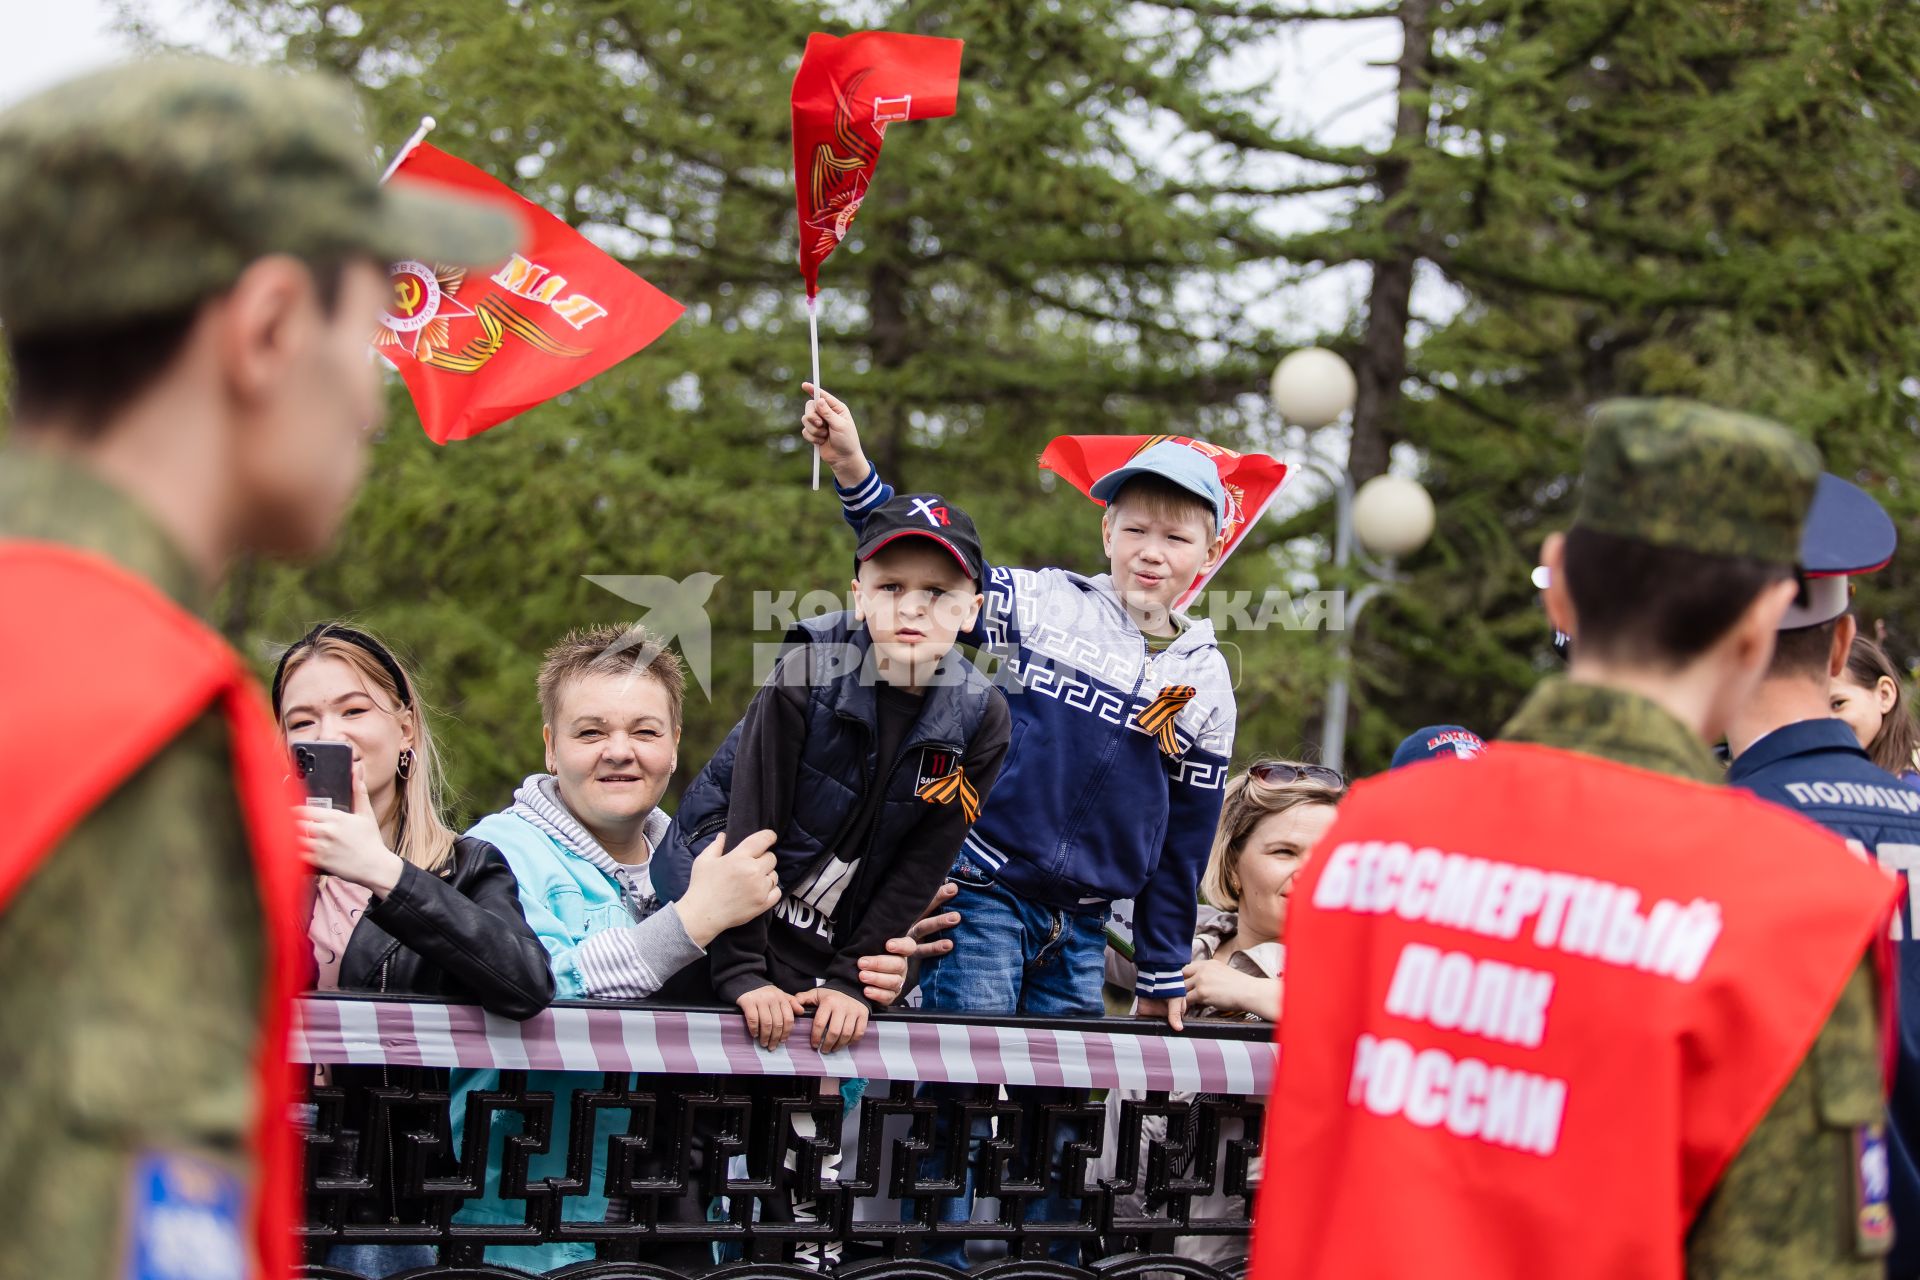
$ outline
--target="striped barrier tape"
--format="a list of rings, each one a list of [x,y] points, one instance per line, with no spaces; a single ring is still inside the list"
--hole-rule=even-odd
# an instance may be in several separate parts
[[[598,1072],[802,1076],[1265,1095],[1278,1051],[1271,1041],[1210,1036],[1203,1031],[1179,1035],[1100,1029],[1072,1030],[904,1019],[876,1019],[857,1046],[826,1055],[807,1044],[811,1021],[799,1021],[786,1045],[768,1053],[751,1040],[740,1014],[574,1004],[556,1006],[522,1023],[500,1018],[472,1006],[310,997],[302,1000],[290,1049],[295,1062]]]

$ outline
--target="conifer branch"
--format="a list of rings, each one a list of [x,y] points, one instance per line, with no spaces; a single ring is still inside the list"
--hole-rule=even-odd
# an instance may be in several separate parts
[[[1398,17],[1400,4],[1388,4],[1341,11],[1291,7],[1277,4],[1235,4],[1227,0],[1134,0],[1152,7],[1191,14],[1202,18],[1260,23],[1284,23],[1302,21],[1363,21]]]
[[[1231,197],[1238,198],[1281,199],[1346,190],[1353,190],[1370,185],[1373,181],[1371,174],[1358,174],[1339,178],[1269,187],[1263,187],[1238,184],[1172,184],[1163,189],[1169,196]]]

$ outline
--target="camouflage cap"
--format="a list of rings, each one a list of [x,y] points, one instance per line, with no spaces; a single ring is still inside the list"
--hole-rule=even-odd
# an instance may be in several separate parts
[[[0,113],[0,324],[15,335],[68,331],[185,308],[228,287],[256,258],[280,252],[320,262],[361,254],[385,261],[410,257],[472,267],[508,258],[523,232],[509,211],[471,199],[378,184],[349,87],[323,76],[237,66],[208,59],[170,57],[127,63],[65,82]]]
[[[1789,567],[1797,562],[1801,534],[1821,469],[1819,450],[1775,422],[1684,399],[1616,399],[1597,406],[1587,440],[1576,525],[1616,536],[1708,554],[1745,557]]]

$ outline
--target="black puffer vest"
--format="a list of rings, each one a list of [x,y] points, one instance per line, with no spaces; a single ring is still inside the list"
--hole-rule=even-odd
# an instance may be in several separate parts
[[[861,879],[881,873],[901,837],[917,823],[930,802],[916,796],[923,761],[942,751],[955,760],[962,758],[997,690],[957,649],[943,657],[918,717],[886,777],[877,777],[876,700],[869,663],[870,633],[844,612],[801,623],[789,634],[788,644],[806,646],[805,658],[788,651],[770,679],[805,677],[810,689],[806,734],[790,819],[774,848],[783,887],[791,887],[828,850],[849,858],[871,854]],[[686,791],[673,824],[654,859],[653,884],[665,901],[685,894],[692,859],[726,827],[739,728],[738,724]],[[884,787],[884,801],[866,850],[836,849],[872,787]]]

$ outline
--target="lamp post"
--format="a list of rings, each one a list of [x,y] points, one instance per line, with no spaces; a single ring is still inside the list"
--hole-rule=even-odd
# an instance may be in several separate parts
[[[1344,745],[1349,699],[1353,627],[1365,605],[1399,579],[1390,565],[1392,558],[1418,550],[1432,534],[1436,515],[1430,495],[1414,480],[1388,475],[1375,476],[1356,490],[1349,471],[1306,447],[1298,461],[1333,483],[1337,502],[1333,565],[1340,579],[1356,558],[1370,579],[1348,600],[1337,636],[1335,670],[1328,684],[1321,746],[1324,764],[1344,771]],[[1306,348],[1288,354],[1274,370],[1270,397],[1283,422],[1312,431],[1330,425],[1353,411],[1357,388],[1353,371],[1337,353],[1319,348]],[[1377,563],[1368,554],[1370,550],[1388,559],[1388,564]]]

